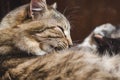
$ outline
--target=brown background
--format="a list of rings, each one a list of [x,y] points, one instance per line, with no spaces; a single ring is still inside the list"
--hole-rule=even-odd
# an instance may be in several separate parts
[[[120,21],[120,0],[47,0],[48,3],[51,4],[54,2],[57,2],[58,4],[58,10],[66,15],[66,17],[70,20],[72,28],[71,31],[72,33],[71,34],[74,41],[78,41],[76,40],[82,41],[95,27],[104,23],[108,23],[108,22],[113,24],[115,25],[119,25]],[[15,8],[16,8],[16,7],[29,2],[29,0],[0,0],[0,19],[7,13],[11,10]]]

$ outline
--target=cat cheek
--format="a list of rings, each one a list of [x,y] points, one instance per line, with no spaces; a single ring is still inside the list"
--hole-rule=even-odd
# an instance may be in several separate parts
[[[52,48],[49,44],[43,43],[42,45],[40,44],[41,49],[47,52],[49,52],[53,51],[53,46]]]

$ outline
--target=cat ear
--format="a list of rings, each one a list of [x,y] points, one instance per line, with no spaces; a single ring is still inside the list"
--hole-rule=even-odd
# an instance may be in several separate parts
[[[56,2],[50,6],[53,8],[56,9],[57,7],[57,3]]]
[[[30,7],[30,15],[33,19],[34,17],[34,12],[41,12],[47,10],[47,7],[46,0],[31,0]]]

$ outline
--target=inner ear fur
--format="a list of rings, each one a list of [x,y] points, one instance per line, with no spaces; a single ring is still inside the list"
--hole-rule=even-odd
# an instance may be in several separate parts
[[[43,10],[47,10],[47,5],[46,0],[31,0],[30,5],[30,6],[29,10],[30,8],[29,12],[30,18],[31,16],[33,20],[35,17],[34,13],[37,12],[42,12]]]

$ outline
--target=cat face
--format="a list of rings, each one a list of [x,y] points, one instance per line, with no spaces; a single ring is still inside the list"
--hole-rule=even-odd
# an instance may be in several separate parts
[[[54,26],[60,29],[58,31],[54,31],[56,32],[54,33],[61,32],[62,35],[64,35],[64,39],[65,37],[69,45],[72,45],[72,42],[70,34],[70,25],[69,21],[65,18],[65,16],[56,10],[56,6],[57,6],[55,2],[53,5],[49,6],[46,4],[46,0],[32,0],[30,4],[30,16],[31,16],[33,20],[37,20],[41,21],[39,20],[46,22],[48,26],[49,25],[52,25],[50,24],[56,25]]]
[[[47,7],[46,0],[32,0],[30,6],[30,10],[31,16],[33,20],[40,20],[47,23],[48,26],[52,24],[56,26],[52,26],[54,27],[47,29],[49,30],[43,30],[43,32],[41,33],[34,34],[37,36],[35,36],[37,40],[41,41],[42,49],[46,50],[50,50],[50,48],[53,48],[58,50],[62,49],[67,48],[72,45],[72,41],[70,35],[70,25],[69,21],[65,18],[63,14],[62,14],[56,10],[56,5],[57,7],[56,3],[52,4],[54,5],[48,6]]]
[[[56,3],[50,6],[47,5],[45,0],[31,0],[30,7],[29,16],[30,16],[32,20],[31,20],[27,22],[27,19],[25,19],[24,24],[20,26],[19,27],[18,31],[21,30],[22,30],[24,31],[20,31],[21,39],[26,32],[27,36],[27,37],[31,38],[36,41],[37,41],[37,47],[39,42],[39,45],[40,49],[44,51],[45,52],[49,52],[55,50],[61,50],[67,48],[72,45],[72,41],[70,35],[70,25],[69,21],[65,18],[65,16],[56,10]],[[25,43],[30,44],[32,44],[30,43],[32,42],[28,43],[25,40]],[[37,53],[38,55],[39,53],[39,49]],[[21,34],[22,34],[23,34],[22,36]],[[31,52],[30,50],[29,52]],[[34,53],[33,51],[32,53]],[[36,52],[35,53],[36,55]]]
[[[25,29],[25,32],[29,33],[30,37],[32,34],[32,38],[36,40],[38,43],[39,41],[40,47],[41,49],[47,52],[49,52],[53,50],[61,50],[69,47],[70,43],[69,45],[68,41],[65,36],[62,30],[58,27],[49,25],[50,26],[48,29],[48,25],[46,28],[44,24],[44,28],[43,26],[42,28],[38,25],[39,26],[35,28],[34,24],[38,24],[39,23],[33,23],[30,25],[34,25],[32,27],[34,28],[30,29],[32,28],[27,28],[27,32]],[[36,20],[35,22],[37,22]]]

